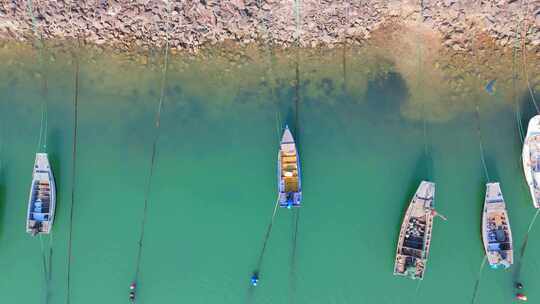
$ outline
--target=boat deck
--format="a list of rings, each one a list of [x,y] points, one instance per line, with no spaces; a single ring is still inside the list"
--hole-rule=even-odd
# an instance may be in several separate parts
[[[486,253],[490,265],[495,268],[501,266],[508,268],[513,262],[512,236],[505,203],[502,194],[499,183],[488,183],[486,186],[486,194],[483,219],[483,236]]]
[[[395,275],[407,276],[416,279],[422,279],[423,277],[431,240],[431,234],[433,219],[432,207],[434,194],[434,184],[429,182],[424,181],[420,185],[411,202],[406,212],[400,232],[394,270]]]
[[[284,187],[285,192],[299,192],[299,178],[296,151],[292,152],[288,152],[282,151],[281,154],[281,177],[284,182]]]

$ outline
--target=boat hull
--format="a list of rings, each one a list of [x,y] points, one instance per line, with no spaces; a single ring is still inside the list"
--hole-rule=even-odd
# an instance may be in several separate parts
[[[31,185],[28,203],[26,229],[27,233],[34,235],[39,234],[50,234],[54,220],[56,197],[56,191],[53,173],[49,163],[48,156],[46,153],[37,153],[34,165]]]
[[[540,208],[540,115],[535,115],[529,122],[527,130],[527,134],[524,141],[522,155],[523,168],[525,177],[528,184],[534,207],[536,208]]]
[[[280,207],[292,208],[293,207],[301,207],[302,196],[301,171],[300,160],[294,139],[288,127],[285,128],[280,144],[280,148],[278,154],[277,171],[278,193],[278,202]]]
[[[394,275],[407,277],[414,279],[423,279],[428,259],[431,240],[434,212],[433,206],[435,193],[435,184],[427,181],[422,181],[419,186],[406,211],[401,228],[397,246],[395,263],[394,268]]]
[[[488,183],[486,186],[486,192],[482,220],[482,236],[486,255],[488,262],[492,268],[509,268],[513,263],[513,244],[509,218],[507,213],[506,206],[499,183]]]

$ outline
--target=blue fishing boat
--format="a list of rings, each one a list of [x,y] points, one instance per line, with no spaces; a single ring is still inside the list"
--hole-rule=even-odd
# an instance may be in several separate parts
[[[292,208],[293,207],[301,207],[302,192],[301,185],[300,162],[298,153],[292,133],[286,125],[285,127],[280,144],[278,156],[277,176],[278,180],[278,190],[279,192],[278,199],[280,207]]]
[[[34,236],[38,234],[49,234],[52,228],[54,216],[56,196],[56,192],[53,174],[49,162],[48,157],[46,153],[37,153],[33,170],[33,177],[29,197],[27,217],[26,231]]]

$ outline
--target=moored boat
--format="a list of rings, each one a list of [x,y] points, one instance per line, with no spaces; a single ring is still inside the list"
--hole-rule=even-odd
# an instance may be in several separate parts
[[[486,255],[489,263],[492,268],[509,268],[513,263],[513,252],[512,235],[505,203],[499,183],[487,183],[484,207],[482,219],[482,234]]]
[[[54,217],[56,194],[54,179],[51,167],[50,166],[47,153],[37,153],[33,170],[33,177],[29,197],[27,217],[26,231],[32,235],[43,234],[49,234],[52,228]]]
[[[285,127],[280,144],[280,148],[278,154],[277,179],[278,177],[278,199],[280,207],[286,207],[288,208],[301,206],[302,194],[299,156],[293,136],[287,125]]]
[[[434,208],[435,184],[427,181],[422,181],[419,186],[406,211],[401,228],[397,248],[394,270],[394,275],[405,276],[414,279],[423,279],[430,249],[433,219],[436,214]]]
[[[522,157],[524,173],[529,187],[533,202],[534,208],[540,208],[540,115],[535,115],[529,122],[526,135],[523,146]]]

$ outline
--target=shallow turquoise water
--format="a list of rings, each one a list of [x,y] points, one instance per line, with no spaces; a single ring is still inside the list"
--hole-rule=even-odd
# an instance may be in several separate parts
[[[138,294],[139,303],[289,303],[471,303],[483,255],[480,233],[480,216],[486,182],[481,164],[474,108],[479,93],[471,93],[450,106],[434,99],[426,108],[425,136],[423,119],[410,118],[406,110],[418,90],[430,91],[428,84],[414,88],[392,63],[387,73],[365,73],[365,80],[354,77],[355,69],[347,81],[340,74],[307,68],[308,63],[300,63],[299,103],[295,105],[294,57],[280,61],[283,70],[269,76],[258,62],[247,63],[240,71],[220,66],[210,69],[197,62],[188,63],[183,70],[172,68],[168,74],[155,169],[150,192]],[[127,303],[128,286],[134,274],[154,130],[154,119],[160,93],[160,69],[137,65],[111,66],[112,73],[103,74],[116,59],[98,53],[94,62],[86,52],[80,59],[79,105],[70,280],[70,303]],[[48,113],[47,151],[50,155],[58,187],[57,211],[52,244],[53,249],[50,303],[66,303],[72,176],[74,61],[69,53],[57,52],[54,65],[44,73],[34,58],[21,57],[4,64],[0,89],[2,134],[0,189],[0,298],[3,303],[45,303],[40,241],[25,234],[24,227],[31,168],[38,141],[42,100],[47,97]],[[518,253],[534,213],[521,170],[521,147],[513,102],[500,91],[493,96],[481,96],[481,127],[490,178],[501,182],[510,214],[517,260],[523,262],[520,277],[533,304],[540,294],[534,287],[540,283],[538,263],[533,259],[540,251],[539,227],[533,226],[523,260]],[[395,249],[402,215],[419,182],[428,177],[437,183],[436,208],[450,219],[446,222],[436,220],[427,275],[422,283],[392,276]],[[256,289],[249,288],[249,277],[255,269],[276,195],[275,166],[279,136],[276,127],[286,123],[294,127],[303,165],[304,206],[299,211],[278,210],[260,271],[261,283]],[[515,266],[507,271],[482,270],[476,303],[509,303],[513,296],[513,283],[517,274]],[[525,90],[517,92],[524,125],[534,112]],[[438,117],[436,109],[452,108],[452,116]],[[237,75],[254,69],[254,82]],[[364,91],[355,91],[355,82],[366,81]],[[217,79],[215,71],[223,72],[224,79]],[[47,93],[41,88],[46,78]],[[159,68],[160,56],[153,58]],[[298,231],[294,228],[298,211]]]

